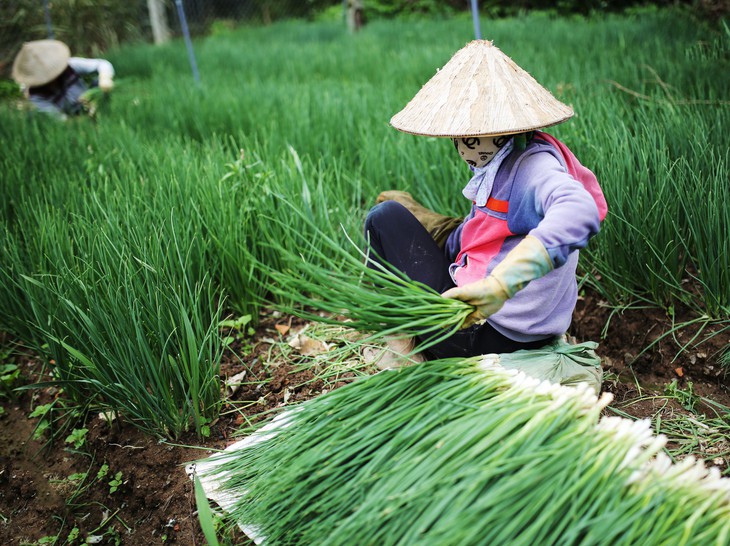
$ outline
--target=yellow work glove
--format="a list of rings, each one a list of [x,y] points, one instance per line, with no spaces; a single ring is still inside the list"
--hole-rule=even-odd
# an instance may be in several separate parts
[[[465,321],[463,328],[482,322],[501,309],[505,302],[530,282],[547,274],[553,269],[553,263],[544,246],[537,238],[527,235],[495,268],[490,275],[485,278],[460,287],[450,289],[443,293],[444,297],[458,299],[474,306],[475,310]]]
[[[439,247],[443,247],[450,233],[463,222],[463,218],[458,218],[442,215],[431,210],[418,203],[409,192],[394,190],[388,190],[380,193],[376,200],[376,203],[392,200],[401,204],[413,214],[425,228],[434,239]]]

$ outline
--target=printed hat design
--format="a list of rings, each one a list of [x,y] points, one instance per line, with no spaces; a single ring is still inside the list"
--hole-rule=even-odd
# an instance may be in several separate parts
[[[70,50],[65,43],[55,40],[37,40],[24,43],[14,61],[12,68],[12,77],[17,83],[31,87],[47,84],[60,75],[67,67],[70,56]]]
[[[405,107],[391,118],[390,124],[397,129],[411,134],[441,137],[492,136],[525,132],[561,123],[574,115],[572,108],[559,101],[546,89],[488,40],[474,40],[458,51],[421,89]]]

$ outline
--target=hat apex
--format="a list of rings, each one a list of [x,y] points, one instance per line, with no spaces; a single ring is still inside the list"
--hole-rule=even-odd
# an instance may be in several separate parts
[[[391,118],[390,124],[397,129],[411,134],[442,137],[492,136],[525,132],[561,123],[574,115],[572,108],[559,101],[530,75],[488,40],[474,40],[458,51],[421,89],[405,107]]]
[[[70,50],[66,44],[57,40],[37,40],[24,43],[14,61],[12,68],[12,77],[17,83],[31,87],[47,84],[60,75],[67,66],[70,55]]]

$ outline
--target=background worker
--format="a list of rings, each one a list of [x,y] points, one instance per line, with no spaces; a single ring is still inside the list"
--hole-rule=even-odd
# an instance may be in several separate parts
[[[93,86],[108,94],[113,88],[114,68],[109,61],[102,59],[71,57],[69,48],[65,43],[55,40],[37,40],[24,43],[14,61],[12,69],[12,77],[21,87],[25,96],[38,111],[49,113],[62,118],[83,113],[86,109],[84,95]],[[88,83],[82,77],[96,73],[96,79]]]

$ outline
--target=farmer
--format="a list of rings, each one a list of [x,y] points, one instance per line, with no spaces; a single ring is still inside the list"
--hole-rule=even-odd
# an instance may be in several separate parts
[[[468,164],[472,177],[461,192],[472,204],[467,218],[453,219],[421,207],[408,193],[397,191],[382,192],[367,217],[364,228],[375,260],[385,262],[448,297],[458,299],[475,306],[461,331],[411,359],[462,357],[543,347],[563,335],[570,325],[577,298],[576,270],[579,250],[596,234],[608,208],[594,174],[582,165],[564,144],[539,129],[562,122],[573,116],[572,109],[555,98],[490,42],[479,40],[466,45],[426,83],[405,108],[390,119],[393,128],[416,135],[450,138],[459,156]],[[393,339],[388,343],[393,354],[407,354],[414,344]]]
[[[49,113],[63,119],[67,117],[80,114],[85,111],[84,93],[90,88],[81,77],[90,74],[96,74],[98,81],[91,83],[92,87],[97,86],[106,94],[113,89],[114,67],[105,59],[95,59],[71,57],[68,45],[56,40],[38,40],[24,43],[14,61],[12,69],[12,77],[21,87],[24,94],[38,111]]]

